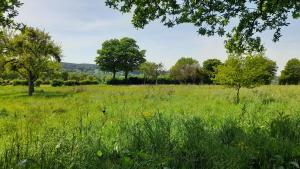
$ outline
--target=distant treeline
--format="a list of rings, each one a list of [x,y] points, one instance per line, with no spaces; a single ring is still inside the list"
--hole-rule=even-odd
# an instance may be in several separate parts
[[[175,65],[170,68],[170,70],[165,70],[162,65],[150,62],[145,62],[140,65],[138,69],[131,73],[129,73],[129,76],[126,80],[121,72],[116,72],[116,76],[114,79],[112,74],[108,72],[98,71],[96,66],[91,64],[80,64],[62,63],[63,68],[62,71],[56,72],[53,74],[42,73],[39,79],[35,82],[35,86],[45,85],[60,86],[90,85],[102,84],[117,85],[132,85],[155,84],[214,84],[213,79],[218,70],[218,66],[225,64],[217,59],[207,59],[201,66],[198,61],[188,57],[183,57],[177,61]],[[261,77],[265,79],[264,84],[270,84],[270,83],[283,85],[288,84],[299,84],[300,78],[300,61],[297,59],[290,59],[282,72],[280,77],[275,77],[276,64],[271,67],[271,76]],[[5,72],[0,79],[0,85],[28,85],[28,81],[21,78],[18,73],[10,71],[11,72]]]

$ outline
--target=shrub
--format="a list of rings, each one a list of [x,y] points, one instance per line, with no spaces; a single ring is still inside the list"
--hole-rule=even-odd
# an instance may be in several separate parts
[[[151,84],[156,84],[156,81],[154,80],[145,80],[144,78],[138,77],[129,77],[127,81],[124,79],[112,79],[107,81],[107,84],[114,85],[123,85],[125,84],[130,85],[134,85]],[[181,83],[177,80],[174,80],[170,78],[158,78],[157,81],[158,84],[178,84]]]
[[[11,84],[13,83],[8,80],[4,80],[0,79],[0,86],[12,85]]]
[[[35,85],[36,87],[40,87],[41,83],[42,85],[42,80],[37,80],[35,83]]]
[[[61,80],[53,80],[51,84],[52,87],[56,87],[63,86],[64,82]]]
[[[80,81],[80,85],[95,85],[99,84],[99,82],[95,80],[82,80],[84,81]]]
[[[26,80],[14,80],[12,83],[13,86],[27,86],[28,85],[28,81]]]
[[[42,81],[42,84],[45,85],[50,85],[51,83],[51,81],[49,80],[46,80]]]

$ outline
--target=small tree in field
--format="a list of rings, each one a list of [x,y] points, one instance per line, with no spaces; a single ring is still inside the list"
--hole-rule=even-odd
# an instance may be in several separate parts
[[[140,65],[140,70],[144,75],[144,79],[145,81],[149,79],[154,80],[155,80],[155,81],[157,85],[157,80],[160,74],[161,74],[163,70],[163,66],[160,62],[160,64],[158,64],[151,62],[146,62]]]
[[[265,84],[274,78],[277,68],[276,63],[266,58],[261,55],[256,56],[238,57],[234,56],[230,56],[227,60],[224,65],[217,66],[217,73],[215,76],[214,81],[218,84],[220,84],[235,88],[236,92],[236,102],[239,103],[240,101],[240,90],[242,87],[251,88],[261,85]]]
[[[61,48],[57,45],[52,40],[49,34],[35,28],[28,27],[23,30],[20,34],[16,34],[10,41],[9,46],[10,46],[10,50],[6,58],[8,64],[7,67],[11,70],[18,72],[22,77],[28,80],[28,95],[31,96],[34,92],[34,83],[40,76],[42,72],[47,72],[51,69],[58,69],[58,64],[61,60]]]

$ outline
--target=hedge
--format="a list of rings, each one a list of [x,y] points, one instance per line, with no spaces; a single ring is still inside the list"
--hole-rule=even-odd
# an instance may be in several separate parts
[[[134,85],[151,84],[156,84],[156,81],[154,80],[145,80],[144,78],[136,77],[129,77],[127,81],[124,79],[112,79],[107,81],[107,84],[114,85],[124,85],[122,84],[130,85]],[[179,81],[168,78],[158,78],[157,80],[157,84],[180,84],[180,82]]]

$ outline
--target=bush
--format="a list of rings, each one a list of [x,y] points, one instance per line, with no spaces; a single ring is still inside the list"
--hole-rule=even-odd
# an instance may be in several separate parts
[[[75,80],[66,80],[68,81],[64,81],[63,84],[66,86],[76,86],[81,84],[77,81]]]
[[[42,80],[37,80],[35,83],[35,85],[36,87],[40,87],[41,83],[42,85]]]
[[[149,79],[145,81],[144,78],[138,77],[129,77],[127,81],[124,79],[112,79],[107,81],[107,84],[114,85],[121,85],[125,84],[130,85],[134,85],[151,84],[156,84],[156,81],[154,80]],[[181,83],[177,80],[174,80],[170,78],[158,78],[157,81],[158,84],[178,84]]]
[[[50,85],[51,83],[51,81],[49,80],[46,80],[42,81],[42,84],[45,85]]]
[[[84,81],[80,81],[80,85],[95,85],[99,84],[99,82],[95,80],[82,80]]]
[[[56,87],[63,86],[64,82],[61,80],[53,80],[51,84],[52,87]]]
[[[14,80],[12,83],[13,86],[27,86],[28,85],[28,81],[26,80]]]
[[[4,80],[0,79],[0,86],[12,85],[10,84],[13,84],[8,80]]]

